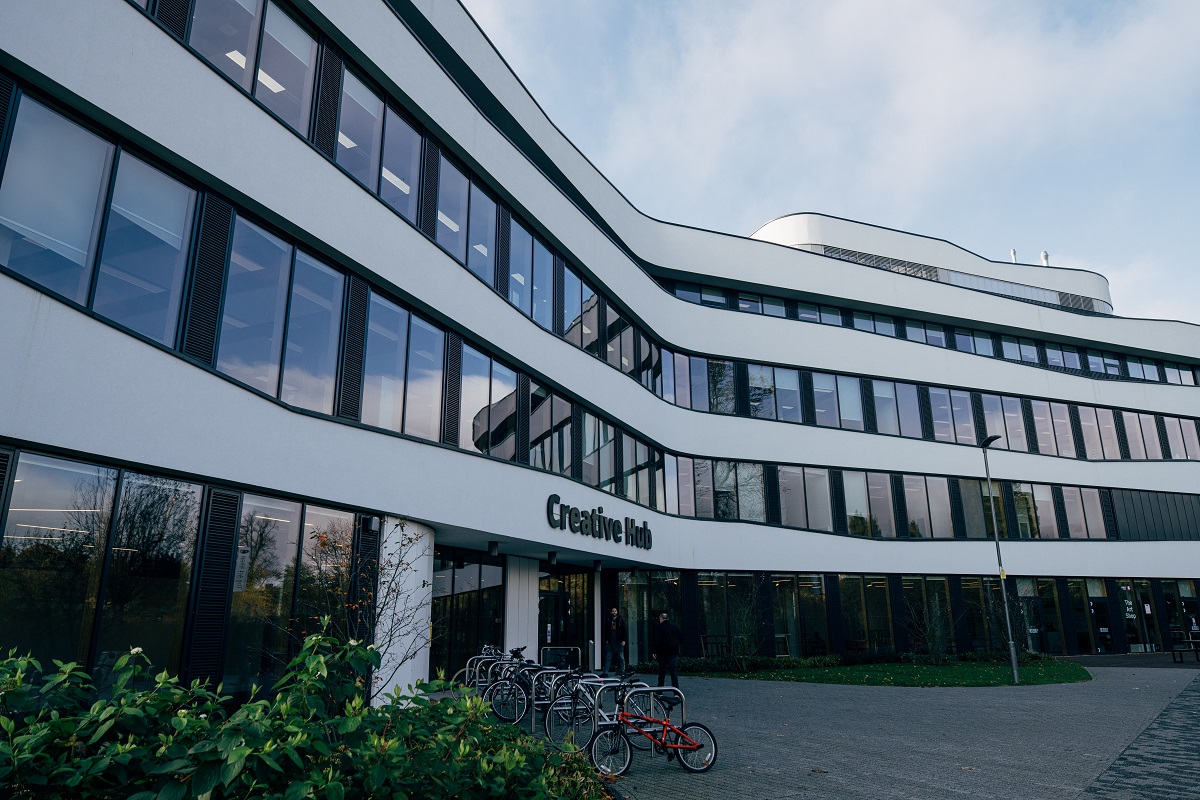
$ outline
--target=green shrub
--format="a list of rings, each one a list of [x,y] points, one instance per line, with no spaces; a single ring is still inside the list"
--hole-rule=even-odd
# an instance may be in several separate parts
[[[581,752],[559,753],[512,726],[488,720],[486,704],[480,698],[442,696],[448,683],[420,683],[410,695],[389,695],[383,705],[372,707],[364,701],[366,677],[380,662],[376,651],[319,634],[307,637],[270,699],[259,698],[233,709],[228,699],[198,683],[186,687],[164,672],[154,676],[149,689],[130,688],[147,683],[148,662],[137,648],[117,661],[112,685],[99,695],[77,664],[54,662],[57,670],[43,675],[38,661],[12,653],[0,663],[0,795],[27,798],[131,798],[138,800],[261,798],[296,800],[303,798],[571,798],[577,800],[606,797],[605,790]]]

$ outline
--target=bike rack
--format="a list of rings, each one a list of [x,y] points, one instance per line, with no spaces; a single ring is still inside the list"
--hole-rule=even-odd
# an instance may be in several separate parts
[[[661,687],[632,688],[628,691],[625,697],[627,703],[631,696],[636,695],[649,695],[652,700],[654,695],[658,695],[669,693],[677,695],[680,701],[679,705],[680,717],[678,723],[671,722],[681,729],[686,724],[686,698],[682,691],[676,687]]]
[[[629,682],[623,681],[619,678],[602,678],[592,681],[580,681],[580,683],[595,687],[593,712],[594,720],[594,729],[598,732],[602,725],[611,725],[615,723],[618,712],[615,691],[620,688],[625,687],[631,692],[649,688],[646,684],[640,681]],[[614,690],[613,709],[611,714],[605,711],[603,700],[604,694],[610,690]]]
[[[549,646],[541,648],[540,654],[540,662],[547,665],[554,666],[547,664],[547,652],[553,652],[559,655],[569,655],[573,652],[575,657],[573,669],[577,669],[583,666],[581,659],[581,648],[573,646],[568,647],[566,646]]]
[[[569,670],[562,674],[556,675],[552,680],[549,689],[550,700],[545,712],[549,716],[554,703],[564,697],[556,697],[557,688],[562,681],[574,674],[575,670]],[[581,673],[577,685],[590,684],[602,680],[594,673]],[[554,717],[550,716],[548,724],[549,732],[553,739]]]
[[[544,669],[533,673],[530,677],[531,681],[530,695],[530,733],[536,735],[537,710],[543,706],[547,711],[553,700],[553,687],[555,682],[574,671],[570,669]],[[546,700],[538,700],[538,692],[539,682],[545,683]]]

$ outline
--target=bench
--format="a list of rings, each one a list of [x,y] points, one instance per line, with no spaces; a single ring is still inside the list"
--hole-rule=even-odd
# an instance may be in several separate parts
[[[1174,644],[1171,649],[1171,654],[1173,663],[1184,663],[1184,653],[1191,652],[1194,656],[1196,661],[1200,663],[1200,640],[1190,638],[1180,643]]]

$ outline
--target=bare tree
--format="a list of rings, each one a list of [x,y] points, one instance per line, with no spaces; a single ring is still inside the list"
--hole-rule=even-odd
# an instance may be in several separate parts
[[[908,627],[914,653],[925,649],[934,665],[941,665],[945,662],[954,633],[954,629],[948,608],[940,593],[931,592],[926,603],[906,599]]]

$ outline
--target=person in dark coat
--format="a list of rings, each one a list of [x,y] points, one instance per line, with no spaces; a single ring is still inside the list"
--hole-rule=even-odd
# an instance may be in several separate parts
[[[614,607],[611,611],[610,617],[606,624],[604,641],[607,653],[604,663],[604,669],[619,673],[625,671],[625,649],[627,638],[627,624],[619,614],[618,609]]]
[[[659,614],[659,622],[655,629],[651,649],[653,658],[659,662],[659,673],[658,686],[664,686],[666,674],[669,670],[673,687],[679,688],[678,665],[679,653],[683,640],[683,636],[679,627],[668,618],[668,614],[664,611]]]

